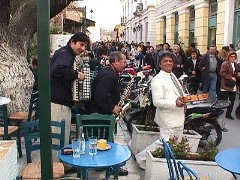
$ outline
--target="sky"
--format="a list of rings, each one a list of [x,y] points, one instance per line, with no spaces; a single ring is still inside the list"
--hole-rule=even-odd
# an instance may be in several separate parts
[[[90,28],[91,35],[91,39],[96,40],[94,41],[99,40],[100,36],[100,27],[101,27],[107,30],[112,30],[114,29],[116,25],[121,23],[122,9],[120,0],[84,0],[83,2],[79,2],[78,0],[80,6],[85,6],[86,4],[87,12],[87,19],[90,19],[96,22],[95,27],[96,28]],[[93,13],[90,13],[91,8],[93,11]]]

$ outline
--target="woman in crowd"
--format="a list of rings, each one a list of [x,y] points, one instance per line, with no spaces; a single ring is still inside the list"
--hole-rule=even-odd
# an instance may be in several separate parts
[[[222,63],[220,72],[221,78],[221,99],[224,100],[228,100],[230,101],[230,105],[228,106],[226,114],[226,118],[231,119],[229,120],[234,120],[234,119],[231,114],[232,114],[232,112],[236,95],[237,88],[236,83],[236,75],[235,71],[237,63],[236,65],[236,62],[237,56],[235,52],[230,52],[228,55],[227,61],[226,61]],[[229,82],[232,81],[234,82]]]

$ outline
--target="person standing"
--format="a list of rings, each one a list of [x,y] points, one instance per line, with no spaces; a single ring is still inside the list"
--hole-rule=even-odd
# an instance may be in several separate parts
[[[69,144],[70,128],[71,122],[71,108],[73,104],[72,89],[72,85],[74,80],[78,79],[80,80],[84,80],[84,75],[83,73],[73,69],[73,65],[76,55],[79,55],[85,51],[90,41],[89,37],[85,33],[80,32],[73,35],[68,42],[67,45],[61,48],[55,52],[52,59],[50,72],[51,82],[51,121],[60,121],[65,118],[65,138],[64,145]],[[52,132],[56,132],[59,130],[56,128],[52,128]],[[52,157],[57,158],[57,154]]]
[[[203,56],[199,64],[199,68],[201,72],[201,78],[203,85],[203,93],[208,93],[209,91],[210,97],[210,102],[212,103],[216,101],[216,87],[218,79],[220,79],[220,75],[221,59],[219,59],[216,55],[216,46],[213,45],[209,47],[209,50],[207,54],[203,55]]]
[[[174,57],[173,61],[174,59],[173,64],[174,62],[173,66],[173,70],[172,70],[176,77],[179,78],[182,74],[183,76],[184,65],[184,61],[181,55],[180,54],[180,46],[176,44],[176,45],[173,46],[173,53]]]
[[[156,69],[155,66],[155,57],[154,48],[155,47],[151,46],[150,45],[149,50],[146,54],[146,55],[143,60],[143,66],[148,65],[150,65],[152,70]]]
[[[144,169],[146,164],[146,150],[154,150],[158,147],[162,145],[161,141],[163,137],[167,142],[171,138],[175,136],[180,141],[181,141],[183,134],[184,123],[185,117],[183,98],[184,94],[183,89],[180,83],[177,78],[172,71],[173,70],[174,58],[171,52],[164,52],[159,59],[160,63],[161,71],[152,79],[151,83],[152,97],[153,103],[156,108],[155,118],[154,119],[155,123],[159,126],[160,130],[160,138],[145,149],[143,151],[136,155],[136,159],[139,165]]]
[[[194,90],[193,94],[197,94],[197,90],[198,92],[201,77],[199,67],[198,68],[200,60],[200,58],[199,60],[198,54],[196,50],[192,50],[191,52],[191,56],[187,58],[187,59],[185,63],[185,71],[186,75],[190,76],[194,76],[193,80],[192,78],[192,82],[193,90]]]
[[[34,92],[38,91],[38,61],[37,57],[34,57],[34,56],[30,58],[30,66],[29,66],[33,74],[34,78],[35,82],[34,80],[33,92]]]
[[[109,66],[107,66],[100,70],[93,82],[92,87],[92,97],[91,101],[86,107],[88,113],[94,113],[107,114],[111,115],[112,114],[119,115],[122,109],[122,107],[118,106],[118,104],[120,100],[120,91],[119,72],[123,71],[126,65],[126,55],[123,53],[119,51],[115,51],[110,54],[109,61]],[[129,171],[120,168],[119,175],[127,175]]]
[[[235,52],[231,51],[228,55],[228,60],[222,63],[220,72],[221,78],[221,99],[230,101],[230,104],[227,109],[226,114],[226,118],[231,119],[229,120],[234,120],[234,119],[231,114],[232,114],[232,112],[235,100],[236,94],[237,89],[236,84],[233,86],[228,86],[227,82],[228,80],[232,80],[236,83],[235,71],[237,63],[235,62],[237,58],[237,54]]]

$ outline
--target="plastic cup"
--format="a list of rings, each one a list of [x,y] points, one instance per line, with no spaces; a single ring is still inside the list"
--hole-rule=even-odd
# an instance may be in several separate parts
[[[89,140],[89,155],[93,156],[97,155],[97,137],[90,137]]]
[[[80,149],[81,145],[81,141],[77,139],[73,139],[72,142],[73,156],[73,158],[80,158],[80,152],[81,154]]]

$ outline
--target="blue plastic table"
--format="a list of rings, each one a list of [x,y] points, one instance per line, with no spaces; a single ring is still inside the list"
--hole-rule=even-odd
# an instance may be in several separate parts
[[[232,173],[236,180],[236,178],[235,174],[236,174],[240,175],[240,148],[231,148],[233,149],[228,149],[220,152],[216,155],[215,160],[218,165],[224,169]]]
[[[81,155],[80,158],[73,158],[72,155],[63,155],[60,150],[59,155],[59,157],[62,161],[66,163],[74,166],[78,168],[78,176],[79,178],[82,174],[84,179],[88,179],[88,176],[87,169],[91,168],[92,169],[97,169],[102,168],[106,169],[106,179],[110,179],[111,172],[112,170],[114,174],[114,178],[116,177],[117,179],[118,175],[118,172],[121,165],[122,167],[131,156],[131,152],[128,147],[127,147],[117,144],[109,142],[107,143],[111,145],[111,149],[103,151],[99,150],[98,151],[96,156],[90,156],[89,153],[89,147],[88,149],[89,144],[87,140],[86,143],[86,150],[85,154]],[[71,145],[67,145],[66,147],[71,147]]]

